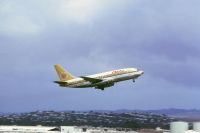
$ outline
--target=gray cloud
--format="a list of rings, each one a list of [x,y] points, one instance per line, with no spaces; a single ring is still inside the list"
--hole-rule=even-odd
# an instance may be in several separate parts
[[[176,0],[171,1],[128,0],[106,1],[98,0],[95,2],[88,0],[81,4],[79,0],[74,1],[70,0],[53,1],[43,2],[37,1],[27,2],[23,0],[19,1],[1,1],[0,12],[0,49],[0,58],[1,62],[0,71],[1,88],[0,101],[0,106],[4,107],[3,111],[8,111],[13,110],[18,111],[44,109],[55,109],[59,110],[72,109],[94,109],[143,108],[162,108],[167,107],[200,108],[195,102],[189,99],[185,100],[187,104],[182,105],[181,101],[188,93],[198,98],[197,93],[199,84],[198,80],[200,74],[198,70],[199,66],[199,31],[200,18],[198,17],[199,7],[198,9],[199,1],[192,0],[191,2]],[[118,84],[114,87],[103,92],[88,89],[82,90],[67,89],[59,88],[50,82],[57,79],[56,75],[53,69],[54,63],[59,63],[76,75],[85,75],[103,71],[125,67],[137,67],[145,70],[145,75],[133,85],[129,82]],[[178,102],[172,102],[168,98],[170,94],[172,100],[177,99],[177,93],[180,93]],[[148,103],[145,99],[149,96]]]

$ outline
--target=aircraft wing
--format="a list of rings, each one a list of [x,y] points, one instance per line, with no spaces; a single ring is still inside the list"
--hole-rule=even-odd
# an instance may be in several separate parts
[[[101,79],[94,78],[82,76],[80,77],[83,78],[83,79],[92,83],[96,83],[104,81]]]

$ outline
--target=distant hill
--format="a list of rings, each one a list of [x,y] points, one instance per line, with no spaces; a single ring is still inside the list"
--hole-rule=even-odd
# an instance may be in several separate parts
[[[112,127],[135,128],[139,128],[143,127],[148,128],[154,128],[158,126],[160,127],[167,128],[169,127],[169,123],[173,121],[182,120],[190,122],[199,121],[200,121],[200,110],[192,109],[171,109],[149,110],[132,110],[120,109],[122,110],[117,110],[113,111],[109,110],[102,110],[80,111],[41,111],[21,113],[0,113],[0,125],[56,125],[72,125],[85,126],[83,125],[92,126],[100,126],[105,127],[107,126]]]
[[[147,112],[155,114],[164,114],[168,116],[178,118],[180,119],[185,118],[189,119],[200,120],[200,110],[194,109],[180,109],[170,108],[172,109],[168,109],[152,110],[118,110],[116,111],[120,113],[125,112],[123,113],[128,112]]]
[[[199,122],[200,118],[200,110],[192,109],[163,109],[161,110],[150,110],[147,112],[151,112],[157,114],[165,114],[171,117],[173,117],[185,120],[197,121],[198,120]]]
[[[96,112],[101,112],[99,113],[107,112],[120,113],[118,114],[123,113],[135,113],[133,112],[142,113],[150,113],[159,115],[163,115],[163,114],[168,116],[170,117],[177,118],[178,120],[195,121],[200,121],[200,110],[194,109],[184,109],[168,108],[170,109],[166,109],[150,110],[131,110],[127,109],[113,110],[115,111],[111,110],[93,110]]]
[[[62,125],[75,126],[83,126],[102,127],[106,127],[127,128],[133,129],[148,128],[155,128],[159,126],[159,127],[167,129],[169,128],[169,123],[173,121],[176,121],[176,119],[168,117],[168,116],[161,114],[162,115],[157,115],[152,113],[144,112],[134,112],[120,113],[116,111],[100,111],[102,112],[94,111],[64,111],[60,112],[50,111],[35,111],[37,112],[18,113],[6,115],[0,115],[0,125],[31,125],[58,126]]]
[[[171,117],[180,118],[196,118],[200,119],[200,110],[194,109],[184,109],[168,108],[170,109],[166,109],[150,110],[131,110],[127,109],[113,110],[87,110],[83,111],[69,110],[63,111],[66,112],[90,112],[107,113],[120,113],[118,114],[125,113],[136,113],[134,112],[141,113],[139,112],[144,113],[151,113],[160,115],[164,115],[163,114]],[[15,112],[11,113],[0,112],[0,115],[7,115],[12,114]],[[57,111],[60,112],[64,112],[62,111]],[[16,113],[14,114],[19,114],[17,113]]]

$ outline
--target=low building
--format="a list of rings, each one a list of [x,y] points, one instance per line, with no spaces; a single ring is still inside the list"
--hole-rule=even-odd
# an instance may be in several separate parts
[[[138,132],[130,131],[115,131],[117,130],[110,128],[112,129],[106,128],[90,128],[84,127],[68,126],[55,127],[39,126],[0,126],[0,133],[136,133]]]
[[[37,133],[35,132],[42,133],[49,133],[47,132],[52,133],[58,133],[59,129],[60,128],[55,127],[51,127],[37,126],[0,126],[0,133]]]
[[[162,130],[150,129],[140,129],[142,130],[137,130],[137,133],[163,133],[163,131]]]

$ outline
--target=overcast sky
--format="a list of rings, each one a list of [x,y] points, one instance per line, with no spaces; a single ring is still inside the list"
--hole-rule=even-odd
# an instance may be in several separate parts
[[[18,0],[0,0],[0,93],[0,112],[19,112],[41,110],[82,110],[105,109],[113,110],[118,109],[152,109],[173,108],[200,109],[200,37],[200,0],[90,0]],[[115,84],[115,87],[107,88],[105,91],[97,90],[91,88],[81,89],[61,88],[52,82],[58,78],[53,67],[57,63],[61,64],[66,69],[76,76],[87,75],[109,70],[130,67],[135,67],[144,70],[145,74],[138,78],[134,84],[131,80]]]

